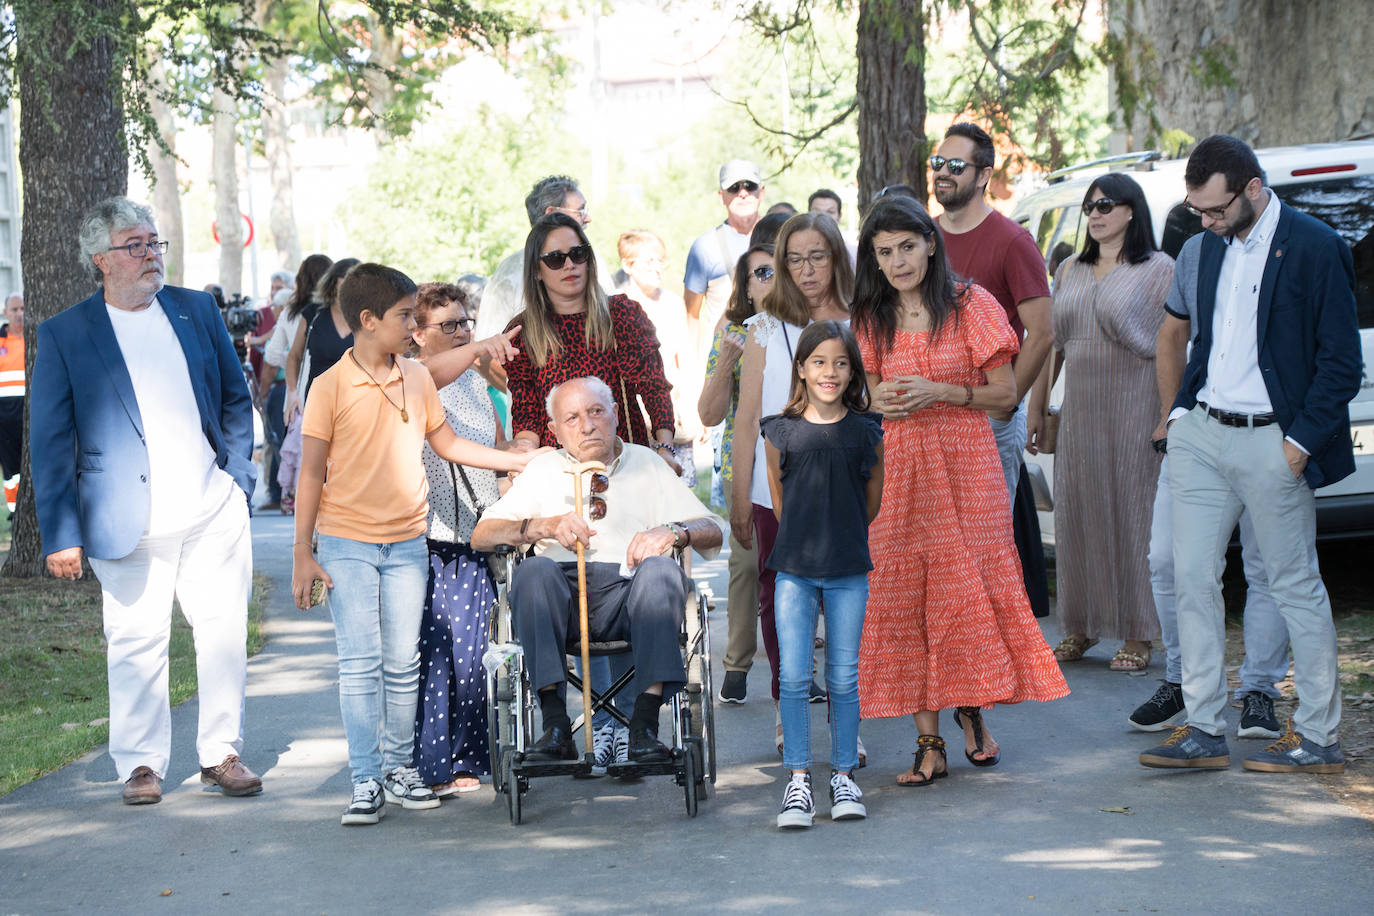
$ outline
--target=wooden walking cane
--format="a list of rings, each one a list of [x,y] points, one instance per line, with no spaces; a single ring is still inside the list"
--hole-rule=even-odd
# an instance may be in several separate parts
[[[580,643],[583,682],[581,690],[584,710],[583,730],[585,752],[589,760],[593,757],[592,713],[588,610],[587,606],[585,545],[579,540],[576,544],[578,580]],[[605,465],[600,462],[591,461],[577,463],[564,468],[564,472],[573,476],[574,509],[578,516],[583,516],[582,475],[589,471],[605,471]]]

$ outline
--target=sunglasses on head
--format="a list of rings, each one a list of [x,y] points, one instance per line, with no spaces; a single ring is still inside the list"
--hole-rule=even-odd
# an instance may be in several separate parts
[[[768,282],[772,280],[775,273],[774,268],[770,265],[761,265],[751,271],[752,275],[760,282]]]
[[[1082,209],[1085,215],[1091,214],[1094,209],[1100,214],[1105,215],[1111,213],[1116,206],[1130,206],[1127,202],[1113,200],[1109,198],[1103,198],[1096,200],[1083,203]]]
[[[928,161],[932,173],[938,173],[943,168],[947,167],[950,174],[954,176],[962,175],[965,169],[969,167],[970,163],[960,158],[947,158],[937,155],[933,155]]]
[[[540,255],[539,260],[550,269],[555,270],[563,268],[567,260],[571,260],[573,264],[580,265],[587,262],[591,253],[590,245],[576,245],[565,251],[554,250]]]
[[[605,518],[607,511],[607,504],[606,499],[603,495],[609,490],[610,479],[607,474],[600,472],[593,472],[589,478],[589,490],[591,494],[588,503],[588,515],[592,521],[598,521]]]
[[[729,186],[725,191],[731,195],[737,195],[742,189],[751,194],[757,191],[759,187],[757,183],[750,181],[739,181]]]

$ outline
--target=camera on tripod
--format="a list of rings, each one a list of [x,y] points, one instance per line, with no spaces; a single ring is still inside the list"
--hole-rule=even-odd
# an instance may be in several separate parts
[[[245,338],[256,331],[260,317],[256,309],[251,306],[251,299],[241,294],[236,294],[230,297],[225,296],[222,287],[213,283],[206,290],[215,300],[235,348],[241,358],[246,356]]]

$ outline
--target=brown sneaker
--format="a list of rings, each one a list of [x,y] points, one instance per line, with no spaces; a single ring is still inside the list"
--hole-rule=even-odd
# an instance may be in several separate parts
[[[201,782],[206,785],[218,785],[225,796],[246,796],[258,794],[262,791],[262,779],[245,766],[237,756],[230,754],[218,766],[211,768],[201,767]]]
[[[137,766],[125,784],[122,793],[122,800],[125,805],[138,805],[155,804],[161,801],[162,794],[159,777],[147,766]]]

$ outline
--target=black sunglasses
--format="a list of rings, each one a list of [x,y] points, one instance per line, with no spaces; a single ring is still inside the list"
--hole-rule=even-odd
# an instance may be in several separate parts
[[[752,194],[759,189],[759,185],[751,181],[740,181],[733,184],[726,189],[726,192],[731,195],[737,195],[742,189]]]
[[[950,174],[954,176],[962,175],[965,169],[969,167],[970,163],[960,158],[952,158],[948,159],[938,155],[933,155],[928,161],[932,173],[937,173],[943,168],[947,167]]]
[[[589,245],[576,245],[565,251],[550,251],[539,256],[539,260],[552,270],[558,270],[564,267],[566,261],[571,260],[573,264],[578,265],[586,263],[591,255],[591,249]]]
[[[775,274],[774,269],[771,265],[761,265],[750,272],[760,282],[766,282],[771,281]]]
[[[1128,202],[1113,200],[1109,198],[1102,198],[1097,200],[1085,202],[1081,207],[1085,215],[1090,215],[1094,209],[1100,214],[1105,215],[1111,213],[1116,206],[1129,206]]]

